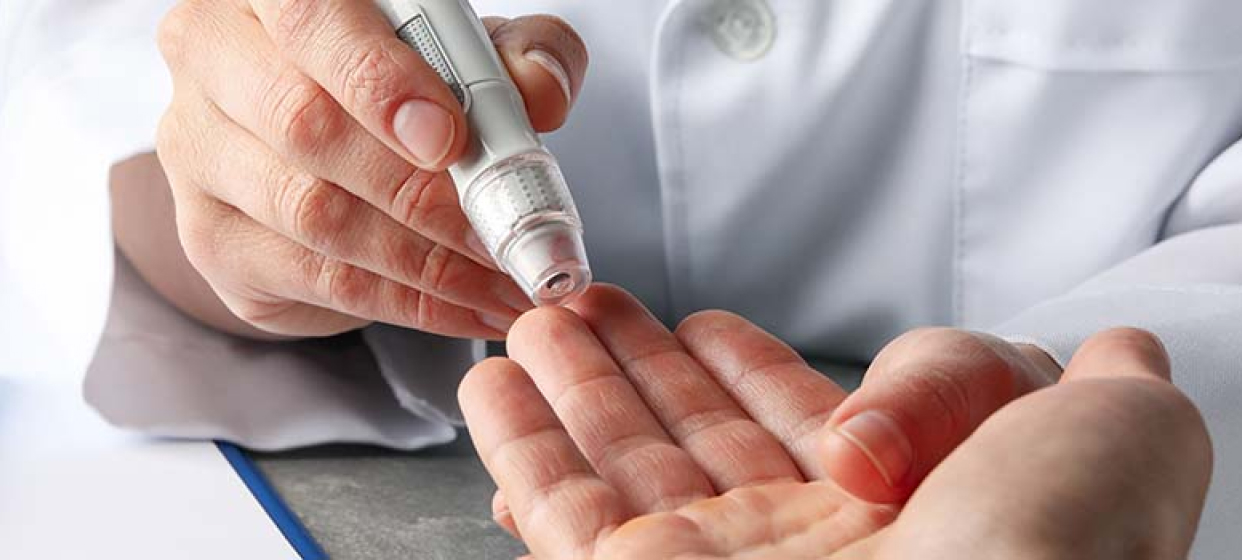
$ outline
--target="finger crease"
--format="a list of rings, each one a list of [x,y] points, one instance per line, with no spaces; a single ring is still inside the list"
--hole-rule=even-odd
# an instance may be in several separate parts
[[[576,393],[584,390],[596,384],[603,383],[610,381],[625,380],[616,372],[608,369],[607,371],[593,372],[565,387],[548,402],[554,410],[560,412],[565,410],[564,405],[566,399],[571,397]]]
[[[557,425],[543,426],[524,432],[514,435],[507,435],[505,441],[497,445],[485,454],[481,454],[481,459],[486,463],[492,463],[497,457],[501,457],[513,447],[519,444],[526,443],[533,439],[537,439],[544,436],[564,435],[565,439],[569,437],[564,428]]]
[[[430,187],[437,176],[433,173],[427,172],[416,168],[395,190],[389,201],[389,206],[393,216],[404,224],[414,226],[427,197],[432,189]]]
[[[666,347],[639,353],[638,354],[618,359],[619,364],[623,370],[627,371],[641,363],[668,355],[681,354],[683,350],[679,347],[670,347]]]
[[[649,434],[639,433],[619,437],[604,444],[601,449],[596,463],[601,469],[608,465],[618,464],[623,462],[637,452],[661,446],[677,449],[669,443]]]
[[[734,388],[739,387],[753,377],[761,377],[769,374],[774,370],[784,367],[794,367],[806,365],[799,358],[785,358],[779,360],[745,369],[738,373],[723,380],[728,386]]]
[[[731,407],[721,407],[692,413],[675,422],[670,430],[671,434],[676,441],[684,443],[709,429],[729,427],[736,423],[753,424],[753,422],[736,409]]]

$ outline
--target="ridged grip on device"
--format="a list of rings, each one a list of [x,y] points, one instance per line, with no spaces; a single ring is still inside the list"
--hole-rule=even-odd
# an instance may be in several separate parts
[[[544,151],[533,151],[500,161],[477,178],[467,189],[464,199],[465,212],[484,243],[500,265],[538,305],[554,305],[563,303],[584,291],[591,281],[591,273],[582,239],[582,229],[577,211],[561,173],[554,159]]]
[[[420,13],[413,17],[397,30],[398,36],[420,54],[431,68],[435,71],[450,89],[459,102],[464,105],[466,101],[464,87],[438,42],[437,38],[428,23],[425,16]]]
[[[543,154],[534,152],[511,158],[498,163],[479,177],[467,190],[464,202],[465,212],[486,246],[498,254],[502,252],[508,237],[515,232],[538,224],[528,223],[534,221],[540,222],[558,219],[578,223],[578,214],[564,179],[555,162]]]

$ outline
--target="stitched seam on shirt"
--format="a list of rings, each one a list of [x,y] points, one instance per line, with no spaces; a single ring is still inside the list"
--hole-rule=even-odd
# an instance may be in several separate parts
[[[685,125],[673,121],[685,114],[685,69],[687,64],[686,45],[679,44],[677,49],[674,88],[672,103],[673,114],[668,120],[675,129],[672,154],[676,166],[670,176],[675,183],[668,186],[671,220],[669,230],[672,243],[672,256],[669,270],[671,291],[673,295],[671,303],[675,320],[679,320],[690,312],[691,306],[689,300],[692,291],[690,277],[692,268],[689,245],[690,234],[689,213],[686,204],[686,191],[689,187],[686,160],[688,138]]]
[[[965,326],[966,318],[964,265],[965,243],[965,228],[967,165],[967,158],[969,151],[967,147],[970,93],[972,87],[974,59],[966,54],[970,52],[970,29],[967,16],[971,13],[972,4],[971,0],[967,0],[962,3],[959,16],[960,52],[962,75],[959,81],[957,127],[957,167],[954,185],[954,235],[952,281],[952,324]]]
[[[691,296],[693,289],[692,275],[694,269],[692,265],[690,244],[691,234],[690,214],[687,202],[686,190],[689,186],[690,176],[687,163],[689,140],[685,126],[679,126],[680,141],[678,151],[680,166],[678,170],[681,186],[677,200],[678,213],[682,224],[680,244],[681,254],[681,289],[682,315],[688,315],[692,309]],[[686,114],[686,80],[687,54],[688,48],[679,49],[679,72],[677,86],[677,104],[679,116]]]
[[[1095,36],[1085,36],[1078,38],[1051,38],[1037,32],[996,26],[972,27],[972,33],[977,36],[997,37],[1011,40],[1020,44],[1047,45],[1078,51],[1124,48],[1161,49],[1223,50],[1232,46],[1219,40],[1212,42],[1203,39],[1186,41],[1154,41],[1143,38]]]
[[[1048,308],[1053,308],[1080,300],[1108,296],[1116,296],[1140,294],[1156,294],[1198,296],[1242,296],[1242,285],[1222,284],[1205,284],[1190,286],[1178,286],[1131,284],[1101,287],[1087,290],[1076,290],[1060,296],[1040,302],[1022,312],[1018,317],[1022,318],[1032,313]]]
[[[1187,295],[1242,295],[1242,285],[1228,284],[1202,284],[1186,286],[1153,285],[1143,284],[1131,284],[1073,291],[1060,298],[1055,299],[1046,303],[1053,303],[1061,299],[1078,299],[1076,298],[1139,292]]]
[[[1176,76],[1199,75],[1208,75],[1235,72],[1242,66],[1242,58],[1213,64],[1187,65],[1179,65],[1167,63],[1160,63],[1152,65],[1126,64],[1114,65],[1058,65],[1026,59],[1019,55],[973,52],[966,55],[973,59],[996,62],[1012,66],[1057,74],[1104,74],[1123,75],[1127,74]]]

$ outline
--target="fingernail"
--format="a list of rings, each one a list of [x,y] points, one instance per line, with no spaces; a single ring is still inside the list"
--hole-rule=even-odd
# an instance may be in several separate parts
[[[473,252],[485,263],[492,268],[498,270],[499,269],[486,247],[475,231],[472,230],[467,232],[465,242],[468,248]]]
[[[442,163],[451,148],[455,138],[455,123],[450,113],[438,105],[426,100],[417,99],[405,102],[395,114],[393,122],[394,132],[398,139],[416,160],[419,165],[428,166],[436,166]]]
[[[890,415],[876,411],[866,411],[853,416],[833,430],[829,437],[841,437],[857,448],[871,463],[891,488],[902,482],[912,467],[913,459],[913,446],[896,421]]]
[[[537,49],[533,49],[524,53],[525,58],[538,65],[551,75],[558,83],[562,91],[565,101],[572,101],[572,88],[570,78],[562,64],[551,54],[545,51]]]
[[[508,317],[480,311],[475,313],[481,323],[498,332],[507,334],[516,320],[515,318]]]

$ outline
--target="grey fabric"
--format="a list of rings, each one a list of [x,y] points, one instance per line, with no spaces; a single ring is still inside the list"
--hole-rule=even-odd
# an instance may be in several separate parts
[[[285,449],[328,441],[381,443],[396,448],[416,448],[450,441],[456,436],[452,428],[435,418],[423,418],[403,408],[380,373],[372,354],[360,336],[348,336],[294,343],[271,343],[243,340],[216,332],[188,318],[159,297],[118,253],[112,303],[104,332],[85,380],[85,397],[109,422],[163,437],[221,439],[241,442],[253,449]],[[420,365],[448,370],[458,366],[431,361],[461,357],[452,352],[428,352]]]

